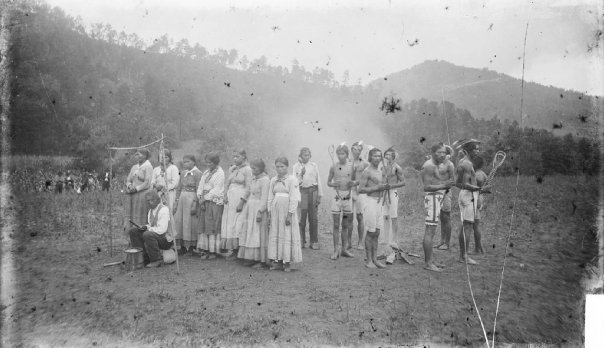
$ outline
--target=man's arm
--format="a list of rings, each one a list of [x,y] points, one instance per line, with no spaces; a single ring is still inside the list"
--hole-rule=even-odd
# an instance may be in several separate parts
[[[457,187],[461,189],[472,191],[477,191],[481,189],[477,186],[471,184],[471,168],[469,168],[467,163],[461,163],[458,168],[458,174]]]
[[[402,168],[397,164],[396,163],[394,169],[397,180],[397,182],[393,184],[390,185],[390,188],[394,189],[405,186],[405,182],[404,177],[402,172]]]
[[[334,172],[334,168],[335,167],[331,166],[329,172],[327,182],[327,186],[330,187],[336,187],[337,185],[337,184],[332,182],[334,178],[335,174]]]
[[[382,191],[386,189],[387,185],[379,185],[381,184],[374,185],[370,185],[369,183],[370,175],[368,170],[365,170],[361,176],[359,189],[359,193],[365,193],[367,194],[375,192]]]
[[[166,233],[168,229],[168,223],[170,219],[168,207],[164,206],[159,210],[158,215],[157,226],[152,226],[148,225],[148,231],[154,232],[161,235],[162,234]]]
[[[455,184],[456,177],[454,176],[456,175],[454,166],[452,162],[450,160],[447,166],[447,169],[449,180],[452,184],[453,187]]]
[[[319,172],[318,165],[315,164],[314,166],[317,174],[317,178],[318,194],[319,199],[323,196],[323,192],[320,173]]]

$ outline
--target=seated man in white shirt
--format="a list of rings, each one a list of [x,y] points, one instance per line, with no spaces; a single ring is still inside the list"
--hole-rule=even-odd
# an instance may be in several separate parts
[[[132,228],[129,232],[130,239],[132,247],[143,248],[143,259],[147,268],[157,267],[161,266],[163,262],[160,250],[169,250],[172,246],[172,237],[168,230],[168,224],[170,220],[169,208],[161,203],[158,193],[154,190],[150,190],[145,194],[145,198],[150,209],[148,213],[148,224],[140,227]]]

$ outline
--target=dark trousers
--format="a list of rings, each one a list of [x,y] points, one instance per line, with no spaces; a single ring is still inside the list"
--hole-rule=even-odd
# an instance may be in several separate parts
[[[316,186],[308,188],[300,188],[301,198],[301,214],[299,222],[299,226],[302,244],[306,243],[305,232],[307,218],[309,223],[309,227],[310,243],[318,243],[318,223],[317,210],[318,190]]]
[[[169,250],[173,244],[167,241],[165,235],[161,235],[150,231],[142,231],[135,227],[129,230],[129,234],[132,248],[133,247],[143,248],[143,258],[145,262],[152,262],[160,260],[162,256],[159,250]]]
[[[110,187],[109,181],[104,181],[102,184],[102,190],[105,191],[109,191]]]

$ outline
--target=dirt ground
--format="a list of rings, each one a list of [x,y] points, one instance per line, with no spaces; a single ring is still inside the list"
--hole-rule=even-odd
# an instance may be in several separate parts
[[[51,193],[21,194],[14,192],[13,202],[18,225],[11,236],[17,295],[12,309],[14,330],[8,342],[10,346],[113,346],[117,347],[266,346],[484,346],[483,329],[472,304],[465,265],[458,263],[457,231],[460,225],[458,210],[453,211],[453,246],[451,251],[435,251],[436,260],[447,265],[443,273],[433,273],[423,269],[423,258],[414,258],[415,266],[397,261],[382,271],[364,268],[361,252],[349,259],[329,260],[331,219],[324,204],[320,216],[320,250],[304,249],[304,260],[290,273],[249,268],[239,262],[220,259],[204,261],[192,256],[180,257],[180,273],[176,275],[176,265],[127,273],[118,266],[103,268],[104,263],[123,260],[127,241],[115,228],[114,255],[110,258],[107,193],[92,193],[55,195]],[[471,283],[486,333],[492,339],[493,323],[510,219],[514,210],[514,219],[506,264],[495,337],[497,343],[545,343],[571,346],[582,345],[584,309],[583,278],[589,275],[598,252],[594,233],[597,202],[597,180],[580,177],[548,177],[540,184],[533,178],[521,178],[517,203],[513,211],[515,177],[496,179],[496,193],[488,197],[483,230],[486,254],[474,257],[481,265],[469,267]],[[414,254],[423,255],[421,244],[424,232],[423,199],[416,181],[411,179],[402,194],[399,212],[399,245]],[[119,206],[114,209],[113,222],[115,226],[121,210]]]

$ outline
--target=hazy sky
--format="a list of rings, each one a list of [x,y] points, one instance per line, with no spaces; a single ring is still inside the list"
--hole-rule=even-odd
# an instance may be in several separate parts
[[[604,53],[601,33],[598,40],[597,30],[601,30],[604,19],[601,0],[502,1],[399,1],[395,0],[355,1],[292,1],[238,1],[82,0],[48,0],[49,4],[63,8],[70,15],[81,16],[85,24],[100,22],[109,23],[118,31],[135,32],[148,42],[166,33],[176,41],[186,37],[192,44],[198,42],[211,52],[219,48],[235,49],[250,60],[265,55],[271,65],[290,66],[295,57],[308,71],[317,66],[330,69],[340,81],[344,71],[349,70],[352,84],[361,78],[363,83],[413,66],[426,60],[438,59],[465,66],[490,69],[520,78],[522,70],[522,49],[527,20],[529,24],[526,54],[525,80],[604,96],[602,60]],[[418,43],[410,46],[417,39]]]

